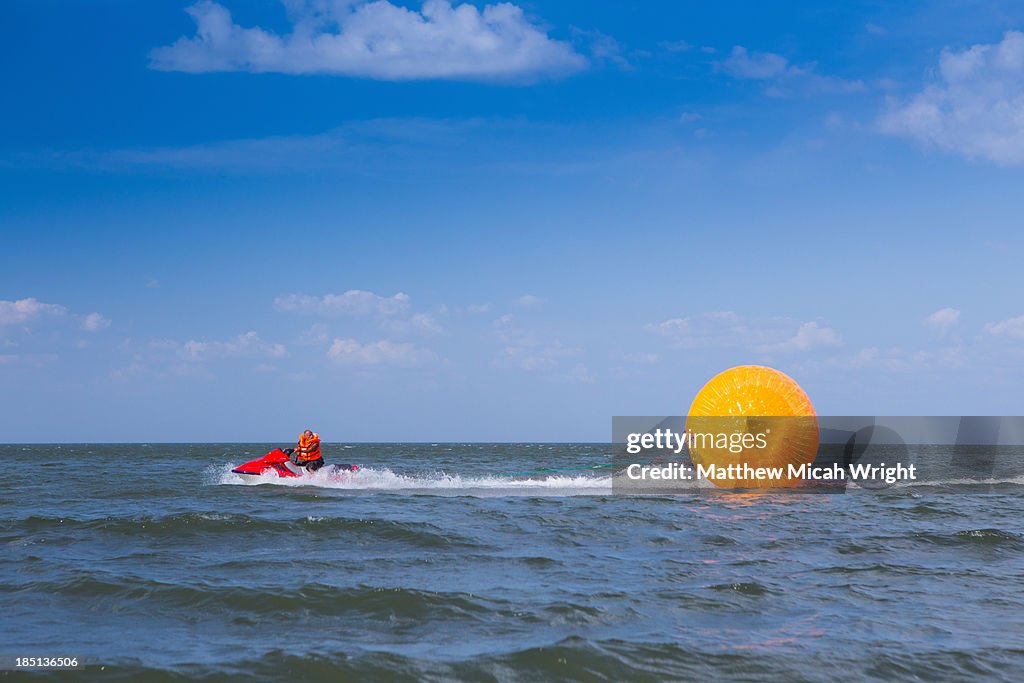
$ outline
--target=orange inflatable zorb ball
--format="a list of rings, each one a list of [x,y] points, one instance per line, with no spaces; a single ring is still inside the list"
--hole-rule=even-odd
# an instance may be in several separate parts
[[[817,453],[819,438],[816,414],[808,396],[794,380],[780,371],[764,366],[749,365],[731,368],[713,377],[697,394],[688,412],[687,425],[691,459],[715,485],[725,488],[795,487],[803,479],[795,474],[801,466],[812,463]]]

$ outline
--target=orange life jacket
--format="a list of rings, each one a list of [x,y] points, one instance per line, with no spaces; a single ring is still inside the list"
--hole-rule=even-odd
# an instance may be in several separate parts
[[[308,461],[316,460],[321,457],[320,446],[320,440],[319,435],[315,433],[308,437],[303,433],[299,438],[297,455],[301,460]]]

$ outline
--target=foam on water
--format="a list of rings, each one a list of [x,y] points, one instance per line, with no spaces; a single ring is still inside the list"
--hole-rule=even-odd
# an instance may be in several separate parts
[[[236,465],[228,463],[220,466],[212,466],[207,470],[206,483],[214,485],[268,485],[292,487],[312,487],[341,490],[362,491],[434,493],[441,495],[456,493],[471,495],[535,495],[542,496],[607,495],[612,493],[613,476],[575,475],[535,476],[531,478],[513,478],[505,476],[472,476],[443,472],[411,474],[398,474],[387,468],[362,468],[355,472],[337,472],[326,469],[294,478],[285,478],[269,473],[257,476],[236,474],[231,471]],[[942,487],[1004,485],[1024,485],[1024,477],[979,479],[943,479],[931,481],[904,481],[883,487],[879,490],[910,489],[921,487]],[[875,492],[879,488],[865,488],[851,481],[847,491],[863,490]],[[715,488],[711,482],[700,480],[688,488]],[[681,482],[674,482],[677,489]]]
[[[443,494],[453,492],[484,495],[545,495],[554,496],[611,494],[613,479],[609,476],[550,476],[525,479],[490,476],[466,476],[441,472],[426,474],[398,474],[387,468],[362,468],[354,472],[336,472],[325,469],[295,478],[287,478],[268,473],[256,476],[235,474],[230,470],[237,465],[226,464],[208,471],[207,482],[217,485],[270,485],[294,487],[310,487],[362,491],[399,491]]]
[[[972,479],[968,478],[956,478],[932,480],[908,481],[899,481],[892,485],[892,487],[904,488],[921,487],[961,487],[1003,485],[1024,485],[1024,477],[1018,476],[1010,476],[1012,477],[998,478]]]

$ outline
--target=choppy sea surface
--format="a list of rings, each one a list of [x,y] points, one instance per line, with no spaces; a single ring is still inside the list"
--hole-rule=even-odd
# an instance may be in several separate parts
[[[239,681],[437,680],[504,681],[979,679],[1024,680],[1024,480],[1007,479],[972,490],[935,484],[833,494],[737,494],[613,495],[610,478],[600,470],[501,476],[541,468],[575,467],[608,462],[607,444],[328,444],[327,461],[360,463],[363,470],[340,478],[324,473],[298,481],[234,476],[230,467],[262,454],[278,444],[0,446],[0,655],[76,655],[90,662],[84,671],[41,674],[54,680]]]

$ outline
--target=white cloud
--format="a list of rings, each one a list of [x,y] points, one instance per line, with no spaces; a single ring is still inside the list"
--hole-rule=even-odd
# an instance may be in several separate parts
[[[83,330],[90,332],[97,332],[107,328],[111,325],[111,321],[100,314],[96,312],[92,312],[84,317],[81,326]]]
[[[276,174],[343,173],[378,181],[385,177],[395,180],[419,181],[426,175],[455,181],[467,172],[482,173],[517,171],[552,176],[584,174],[635,162],[636,154],[657,154],[642,144],[640,150],[626,151],[615,141],[593,142],[605,124],[594,123],[585,135],[579,125],[531,122],[507,117],[434,119],[405,117],[352,120],[318,133],[227,139],[174,146],[107,148],[70,148],[0,155],[0,164],[66,169],[87,169],[113,173],[142,169],[236,174],[247,176]],[[559,155],[549,154],[553,143],[570,146]],[[456,148],[466,151],[455,160],[450,151]]]
[[[496,360],[496,366],[512,366],[529,371],[554,368],[559,365],[562,359],[579,355],[583,350],[566,346],[558,339],[544,339],[535,332],[517,326],[514,317],[510,314],[506,314],[491,322],[493,333],[502,345],[501,353]]]
[[[30,368],[41,368],[52,365],[57,362],[58,358],[57,354],[53,353],[28,353],[26,354],[0,354],[0,365],[20,366]]]
[[[596,382],[596,376],[590,371],[586,365],[578,362],[568,374],[568,379],[579,382],[590,384]]]
[[[680,53],[687,52],[693,48],[693,45],[684,40],[678,40],[674,41],[663,41],[658,43],[658,47],[669,53]]]
[[[921,143],[961,154],[969,158],[981,158],[1003,165],[1024,164],[1024,32],[1008,31],[999,43],[974,45],[963,51],[944,50],[940,56],[938,78],[915,95],[904,101],[891,100],[887,111],[880,117],[879,124],[883,132],[912,139]]]
[[[389,365],[410,366],[419,364],[432,358],[433,354],[428,351],[422,350],[409,343],[397,343],[387,340],[374,341],[363,344],[354,339],[335,339],[327,353],[328,359],[340,365],[370,366]]]
[[[394,332],[403,333],[413,333],[429,335],[436,335],[444,333],[444,328],[433,315],[425,313],[418,313],[413,315],[407,320],[393,320],[388,322],[386,327]]]
[[[488,312],[491,308],[491,303],[484,303],[482,304],[472,304],[466,307],[466,311],[471,314],[480,314]]]
[[[804,72],[797,67],[791,66],[786,58],[778,54],[767,52],[750,52],[743,46],[734,46],[728,58],[722,62],[723,69],[735,78],[757,80],[770,80],[787,76],[798,75]]]
[[[955,346],[929,350],[922,350],[915,353],[911,356],[911,360],[915,363],[928,367],[930,369],[938,367],[956,368],[967,366],[969,359],[964,348],[960,346]]]
[[[32,297],[18,300],[0,300],[0,326],[26,324],[47,317],[58,317],[63,318],[68,314],[68,309],[60,304],[44,303]],[[68,322],[80,320],[80,328],[87,332],[97,332],[107,328],[111,325],[111,321],[99,313],[94,312],[83,316],[72,316]]]
[[[958,322],[960,315],[960,310],[948,307],[937,310],[926,318],[926,323],[930,326],[944,332],[953,326]]]
[[[832,356],[822,359],[800,363],[795,367],[800,367],[805,371],[811,371],[830,368],[849,369],[879,368],[887,371],[902,372],[911,370],[913,366],[913,359],[899,349],[889,349],[883,350],[876,347],[866,347],[853,354],[847,354]],[[919,352],[918,357],[924,358]]]
[[[151,373],[150,367],[141,361],[133,360],[128,365],[112,370],[110,374],[111,379],[118,382],[127,382],[136,378],[147,376]]]
[[[588,50],[595,63],[601,63],[605,62],[614,64],[622,69],[630,69],[631,65],[623,54],[623,48],[615,38],[596,30],[585,30],[574,26],[572,32],[575,39],[579,42],[585,43]]]
[[[424,313],[413,314],[408,323],[412,330],[428,334],[440,334],[444,331],[442,326],[432,315]]]
[[[576,356],[581,353],[581,349],[564,346],[557,340],[550,344],[542,344],[530,335],[515,344],[504,347],[503,354],[505,359],[521,369],[530,371],[553,367],[557,365],[560,359]]]
[[[98,152],[66,151],[53,155],[49,161],[69,165],[114,170],[126,168],[155,166],[179,169],[200,169],[245,170],[263,172],[275,170],[294,170],[337,165],[366,166],[365,157],[358,156],[360,151],[374,152],[369,143],[362,145],[352,142],[348,134],[356,135],[355,126],[308,135],[292,135],[231,139],[174,147],[125,148]],[[389,145],[390,139],[378,139],[376,148]],[[151,280],[146,286],[154,289],[160,286],[159,280]]]
[[[821,347],[839,345],[841,341],[840,335],[831,328],[820,326],[816,321],[802,323],[793,336],[779,343],[762,346],[760,350],[767,352],[795,352],[806,351]]]
[[[243,357],[269,357],[278,358],[286,355],[286,347],[279,343],[273,343],[262,340],[253,330],[231,340],[210,342],[191,340],[184,343],[181,350],[182,354],[189,360],[199,361],[220,358]]]
[[[43,316],[52,315],[56,316],[65,314],[68,310],[64,307],[56,304],[43,303],[32,297],[18,300],[0,300],[0,325],[8,325],[24,323]]]
[[[313,325],[305,332],[300,335],[297,339],[297,343],[302,346],[319,346],[327,343],[329,338],[328,333],[327,326],[320,323]]]
[[[385,316],[399,313],[409,308],[410,296],[400,292],[391,297],[384,297],[368,291],[360,290],[349,290],[341,294],[328,294],[321,297],[302,294],[295,294],[280,296],[275,299],[274,306],[277,310],[307,314],[334,315],[349,315],[362,316],[375,314]]]
[[[203,0],[186,9],[198,26],[194,37],[181,37],[172,45],[155,49],[150,54],[152,69],[196,73],[226,71],[277,72],[293,74],[320,73],[388,80],[439,79],[488,80],[523,80],[567,74],[585,68],[588,62],[567,43],[551,39],[545,31],[530,21],[520,7],[506,2],[478,7],[468,3],[454,5],[447,0],[426,0],[419,11],[398,6],[386,0],[306,4],[292,3],[294,24],[291,34],[280,35],[258,27],[246,28],[234,23],[227,8],[215,2]]]
[[[962,368],[969,365],[971,358],[963,346],[949,346],[913,351],[898,348],[880,349],[876,347],[864,348],[852,355],[838,355],[801,365],[806,370],[828,368],[851,369],[864,369],[875,368],[893,372],[906,372],[917,371],[932,372],[941,368]]]
[[[792,319],[778,317],[774,318],[746,319],[731,311],[723,311],[670,319],[647,328],[669,338],[673,346],[679,348],[746,348],[762,353],[806,351],[819,347],[839,344],[842,340],[834,330],[812,321],[798,324],[794,334],[793,329],[796,324]]]
[[[673,346],[681,348],[692,348],[712,346],[736,346],[744,344],[754,333],[734,312],[724,311],[707,313],[700,315],[668,319],[660,323],[648,326],[648,328],[670,339]]]
[[[984,331],[994,336],[1002,336],[1014,338],[1024,338],[1024,315],[1015,317],[996,323],[988,324],[984,326]]]
[[[833,93],[844,94],[860,92],[866,88],[862,80],[849,80],[818,74],[813,63],[802,66],[791,64],[787,58],[779,54],[768,52],[752,52],[741,46],[734,46],[728,58],[721,62],[721,68],[727,73],[737,79],[770,82],[764,92],[768,97],[783,97],[789,94],[788,86],[797,86],[808,93]]]
[[[521,307],[530,307],[538,305],[544,300],[534,295],[525,295],[517,298],[514,302],[515,305]]]

